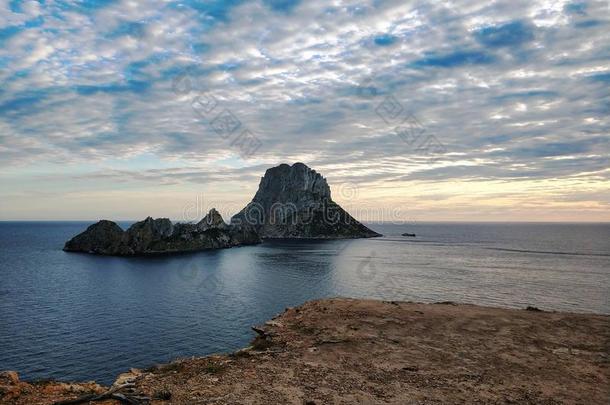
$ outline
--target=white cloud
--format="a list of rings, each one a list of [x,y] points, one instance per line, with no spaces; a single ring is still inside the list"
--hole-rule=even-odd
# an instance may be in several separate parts
[[[448,178],[552,178],[597,172],[603,161],[593,156],[607,155],[609,123],[607,80],[591,78],[608,72],[608,22],[577,27],[576,23],[600,17],[604,2],[587,2],[587,16],[568,14],[565,1],[436,2],[372,1],[332,2],[313,0],[301,3],[290,12],[277,12],[260,1],[250,1],[224,11],[195,9],[159,1],[121,1],[96,10],[62,9],[54,2],[22,4],[20,12],[12,12],[7,1],[0,1],[0,28],[19,27],[7,35],[0,50],[0,62],[7,66],[0,71],[1,166],[30,168],[36,162],[103,163],[113,159],[133,159],[153,155],[160,161],[181,161],[188,167],[231,158],[243,166],[273,164],[279,161],[304,160],[322,170],[332,170],[335,178],[374,182]],[[172,93],[172,80],[187,68],[196,92],[206,90],[264,142],[253,163],[240,161],[235,149],[194,116],[188,98]],[[435,135],[448,151],[435,163],[395,135],[394,126],[384,122],[374,110],[389,93],[422,122],[427,132]],[[485,45],[477,36],[480,29],[498,27],[518,21],[534,33],[511,47]],[[578,165],[569,160],[549,162],[548,156],[579,156]],[[381,46],[374,40],[387,35],[395,39]],[[362,89],[377,91],[372,97],[363,97]],[[194,178],[175,176],[175,181],[192,182]],[[154,181],[144,175],[139,181]],[[42,24],[31,22],[41,16]]]

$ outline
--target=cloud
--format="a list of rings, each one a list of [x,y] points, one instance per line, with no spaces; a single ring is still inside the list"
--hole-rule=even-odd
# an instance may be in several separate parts
[[[16,178],[28,179],[40,164],[63,168],[67,174],[81,177],[108,170],[109,161],[121,167],[111,179],[126,176],[139,185],[162,181],[187,187],[215,181],[221,177],[188,175],[199,170],[216,173],[230,161],[231,169],[243,170],[243,178],[256,179],[267,165],[302,160],[338,181],[355,181],[366,184],[390,202],[385,184],[418,181],[521,181],[526,178],[546,182],[559,177],[590,176],[592,182],[600,181],[600,156],[607,156],[610,108],[607,90],[610,54],[608,22],[600,17],[608,10],[603,1],[569,2],[523,1],[431,3],[392,0],[331,3],[320,1],[222,1],[170,3],[158,0],[136,2],[119,0],[87,2],[0,2],[0,165]],[[212,95],[219,105],[213,114],[228,110],[263,143],[256,155],[244,161],[231,138],[220,137],[206,120],[194,113],[190,100],[198,94]],[[381,117],[380,106],[388,96],[396,101],[403,118],[412,113],[422,125],[425,135],[434,135],[446,148],[442,155],[429,156],[396,134],[397,124]],[[178,77],[188,80],[188,92],[173,91]],[[158,176],[150,175],[150,164],[161,166]]]

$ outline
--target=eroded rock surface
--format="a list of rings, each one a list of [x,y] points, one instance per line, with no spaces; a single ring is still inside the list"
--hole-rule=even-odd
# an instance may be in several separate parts
[[[206,216],[197,224],[197,228],[202,231],[214,228],[219,229],[227,229],[228,225],[224,221],[220,213],[216,209],[212,208]]]
[[[74,237],[65,244],[64,251],[78,251],[99,254],[110,254],[118,251],[123,243],[124,232],[122,228],[114,222],[106,220],[102,220],[90,226],[82,233]]]
[[[167,218],[154,219],[150,217],[134,224],[125,231],[112,221],[103,220],[91,226],[84,232],[76,236],[65,244],[64,251],[82,252],[106,255],[133,255],[156,254],[183,252],[221,248],[260,243],[260,238],[254,230],[240,227],[227,225],[216,210],[212,209],[198,224],[186,224],[182,223],[174,224]]]
[[[268,169],[261,181],[258,190],[253,199],[248,205],[232,218],[231,223],[251,227],[257,231],[262,238],[309,238],[324,239],[361,238],[381,236],[359,222],[332,200],[330,188],[325,178],[314,170],[302,163],[296,163],[291,166],[284,164]]]

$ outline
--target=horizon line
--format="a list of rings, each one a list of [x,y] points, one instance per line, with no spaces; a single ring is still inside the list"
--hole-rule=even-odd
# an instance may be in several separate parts
[[[427,220],[383,221],[357,221],[367,224],[399,225],[432,224],[449,224],[453,223],[458,224],[468,224],[476,223],[485,224],[570,224],[610,224],[610,220],[590,221],[550,221],[506,220],[502,221],[496,220],[441,220],[437,221]],[[101,220],[109,220],[105,218],[100,218],[96,219],[0,219],[0,223],[17,222],[97,222]],[[135,219],[116,219],[108,221],[119,222],[139,222],[145,219],[133,220]],[[176,219],[168,218],[169,220],[175,223],[193,223],[197,221],[187,221]],[[160,218],[166,218],[168,217],[157,217]]]

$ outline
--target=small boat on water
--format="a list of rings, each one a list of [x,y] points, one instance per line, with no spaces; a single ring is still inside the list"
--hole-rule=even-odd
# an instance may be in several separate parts
[[[403,233],[402,236],[409,237],[416,237],[416,234],[412,233]]]

